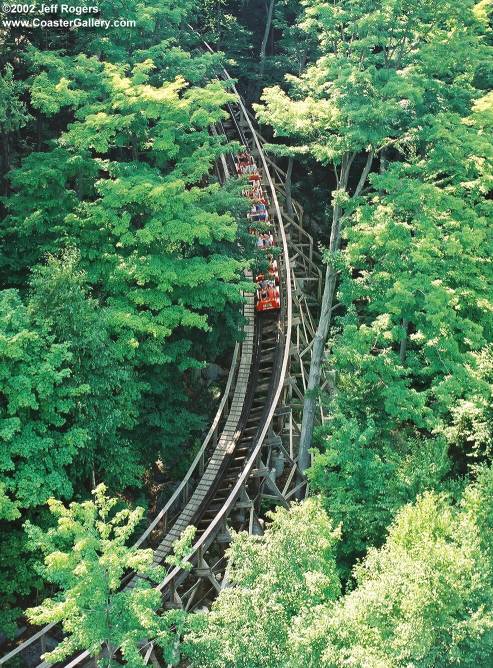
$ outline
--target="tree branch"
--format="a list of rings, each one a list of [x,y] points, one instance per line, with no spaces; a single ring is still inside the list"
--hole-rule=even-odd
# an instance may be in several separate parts
[[[361,174],[360,178],[354,193],[352,197],[359,197],[368,177],[373,161],[375,155],[373,149],[371,149],[368,154],[366,163]]]

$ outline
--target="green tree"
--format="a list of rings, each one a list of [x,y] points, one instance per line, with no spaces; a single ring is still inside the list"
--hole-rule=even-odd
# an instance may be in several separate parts
[[[445,433],[452,452],[457,458],[468,459],[470,463],[489,462],[493,461],[493,417],[492,413],[493,381],[493,352],[491,344],[475,355],[475,362],[471,370],[475,380],[475,391],[466,393],[451,410],[452,416],[451,424],[445,428]]]
[[[491,263],[490,203],[485,198],[493,172],[492,146],[484,131],[484,121],[475,114],[465,120],[451,113],[440,115],[415,137],[422,153],[389,166],[385,172],[371,177],[372,193],[362,200],[343,233],[344,247],[339,256],[340,281],[338,295],[346,314],[335,319],[339,329],[332,341],[330,363],[337,390],[328,400],[329,419],[317,436],[323,454],[316,456],[310,475],[315,489],[325,494],[331,516],[343,523],[343,552],[349,563],[363,554],[368,544],[381,544],[386,527],[397,508],[426,489],[439,489],[449,471],[454,475],[467,473],[468,465],[488,457],[487,407],[491,391],[488,381],[488,347],[493,331],[491,293],[493,282]]]
[[[103,479],[114,488],[122,489],[130,485],[137,485],[143,473],[143,455],[129,442],[128,433],[138,420],[138,405],[145,387],[132,366],[132,360],[125,357],[120,343],[111,337],[109,323],[112,312],[102,307],[88,294],[87,277],[79,268],[80,256],[76,249],[67,249],[59,257],[48,256],[46,264],[34,267],[28,307],[31,317],[39,328],[47,328],[56,342],[68,345],[71,353],[71,374],[86,390],[84,398],[77,407],[77,424],[87,433],[87,441],[78,453],[70,472],[71,480],[75,483],[82,481],[88,488],[96,486],[94,481]],[[119,457],[114,457],[115,448]]]
[[[493,469],[484,469],[480,475],[478,481],[467,488],[459,507],[453,505],[446,496],[426,492],[415,504],[403,508],[391,528],[385,546],[379,550],[372,549],[365,560],[355,568],[356,588],[334,605],[316,607],[300,615],[291,633],[293,660],[287,665],[334,668],[350,665],[356,668],[399,668],[412,665],[421,668],[443,668],[453,665],[466,667],[490,665],[493,659],[493,575],[491,553]]]
[[[1,384],[0,391],[2,399],[1,428],[0,434],[3,443],[0,469],[3,473],[3,509],[7,517],[16,515],[15,509],[31,507],[43,504],[53,494],[63,497],[71,496],[73,487],[67,475],[66,468],[86,441],[88,434],[75,423],[74,416],[78,399],[86,393],[86,388],[71,381],[70,363],[72,358],[68,344],[54,343],[48,332],[39,331],[34,327],[27,310],[16,291],[8,290],[0,293]]]
[[[139,29],[117,30],[30,31],[28,39],[17,30],[7,31],[0,59],[4,103],[0,111],[0,128],[9,141],[15,137],[16,151],[10,156],[0,228],[0,286],[20,290],[13,312],[25,311],[26,327],[25,355],[7,358],[4,379],[9,392],[20,391],[13,376],[28,376],[35,385],[39,365],[56,379],[35,408],[24,409],[18,418],[46,437],[42,447],[32,448],[32,458],[16,432],[4,430],[6,446],[1,505],[6,533],[13,532],[7,555],[23,540],[18,531],[22,520],[44,521],[38,514],[50,495],[63,500],[82,495],[102,479],[120,493],[126,486],[141,486],[144,475],[159,458],[165,465],[167,477],[177,476],[186,465],[212,404],[212,395],[193,384],[193,371],[228,352],[238,329],[246,250],[238,244],[247,232],[237,228],[246,206],[237,183],[221,187],[212,173],[219,153],[234,150],[209,134],[209,127],[225,116],[224,105],[235,99],[214,73],[222,57],[196,51],[197,37],[185,26],[196,3],[153,0],[144,4],[131,0],[121,9],[110,0],[99,5],[106,18],[135,19]],[[26,594],[28,569],[5,561],[3,589],[13,603],[12,580],[19,580],[18,592]],[[30,469],[33,483],[29,500],[24,472]],[[22,340],[13,333],[7,344],[13,348]],[[38,490],[38,468],[47,479]],[[56,414],[56,424],[47,423],[49,410]]]
[[[71,377],[72,354],[67,343],[57,343],[46,328],[39,330],[16,290],[0,291],[0,530],[2,534],[2,547],[0,559],[0,592],[2,629],[10,634],[15,630],[14,621],[20,610],[10,607],[19,594],[26,595],[32,586],[39,585],[40,580],[32,571],[32,557],[28,556],[20,524],[27,513],[45,503],[51,495],[67,498],[73,494],[73,486],[68,471],[70,465],[87,442],[88,433],[76,423],[77,406],[87,389]]]
[[[77,95],[77,119],[62,136],[53,152],[29,155],[23,166],[11,175],[15,192],[8,202],[11,214],[7,219],[9,243],[18,245],[17,271],[21,278],[29,265],[39,261],[43,252],[55,252],[68,243],[78,248],[89,286],[107,312],[110,335],[118,338],[122,357],[132,362],[148,389],[143,396],[135,438],[147,444],[149,457],[167,443],[171,459],[177,459],[179,446],[202,425],[199,417],[187,409],[188,398],[183,381],[184,371],[201,366],[194,349],[202,354],[203,335],[221,323],[224,340],[231,340],[241,294],[244,264],[237,243],[237,222],[228,209],[238,210],[238,195],[234,187],[224,193],[217,183],[206,184],[215,159],[226,148],[208,132],[209,126],[224,117],[223,104],[234,99],[217,80],[202,87],[188,87],[183,78],[154,87],[148,82],[154,63],[147,61],[136,66],[129,77],[114,65],[99,66],[101,78],[98,88]],[[60,201],[55,212],[52,191],[59,192]],[[36,248],[31,241],[35,230],[41,243]]]
[[[107,497],[105,485],[99,485],[93,492],[94,500],[71,504],[67,507],[52,498],[49,502],[50,510],[58,523],[46,531],[27,522],[26,528],[33,550],[41,550],[44,555],[43,576],[61,591],[40,605],[27,611],[30,621],[37,624],[61,622],[67,637],[53,650],[42,657],[51,663],[63,660],[77,651],[86,650],[98,660],[98,665],[113,665],[116,651],[120,650],[127,665],[133,667],[146,665],[140,651],[143,642],[154,642],[163,649],[165,660],[169,663],[176,661],[177,647],[175,630],[181,628],[185,612],[172,611],[160,616],[161,594],[152,585],[164,577],[164,569],[153,563],[153,551],[126,547],[145,513],[142,508],[117,510],[118,499]],[[132,589],[122,589],[120,585],[122,578],[129,570],[138,572],[141,577]],[[178,547],[181,556],[186,552],[194,533],[188,531]]]
[[[230,547],[227,574],[228,586],[220,592],[209,613],[199,613],[189,620],[192,629],[185,638],[183,650],[193,666],[206,666],[210,668],[277,668],[285,664],[289,631],[293,620],[301,610],[335,599],[341,591],[335,567],[334,547],[339,535],[315,497],[300,505],[294,505],[289,512],[281,508],[270,515],[271,523],[262,537],[249,536],[245,533],[236,534]]]
[[[328,165],[335,184],[332,194],[332,217],[325,284],[320,318],[313,344],[309,380],[305,397],[300,448],[300,465],[304,470],[308,466],[317,395],[325,346],[332,319],[338,274],[342,232],[366,185],[369,173],[378,161],[383,170],[390,159],[399,159],[406,146],[413,142],[416,131],[445,109],[466,116],[475,93],[473,83],[475,68],[484,52],[472,11],[473,3],[443,2],[439,5],[423,0],[403,4],[390,1],[377,4],[360,0],[353,3],[306,0],[303,26],[317,37],[321,56],[315,64],[308,66],[301,77],[287,77],[292,91],[291,97],[278,86],[264,91],[263,104],[255,107],[260,120],[273,126],[277,137],[292,137],[298,140],[298,152],[310,154],[323,165]]]
[[[13,73],[13,67],[7,63],[4,73],[0,75],[0,130],[2,141],[2,150],[0,166],[0,177],[2,178],[9,170],[11,165],[13,145],[12,139],[15,133],[25,126],[30,118],[25,104],[22,100],[21,95],[24,89],[24,84],[15,80]]]

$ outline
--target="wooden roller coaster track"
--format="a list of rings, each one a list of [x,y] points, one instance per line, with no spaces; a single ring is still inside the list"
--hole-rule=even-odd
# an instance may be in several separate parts
[[[285,173],[264,153],[264,141],[255,129],[252,118],[238,94],[238,103],[229,106],[229,119],[211,130],[239,140],[255,159],[261,175],[262,187],[268,196],[277,245],[282,251],[278,259],[282,310],[276,315],[256,318],[253,294],[246,294],[243,310],[245,321],[242,342],[236,345],[224,393],[216,414],[201,447],[187,473],[171,497],[137,541],[135,546],[153,548],[155,562],[162,564],[185,528],[192,523],[197,529],[193,546],[187,559],[193,568],[186,570],[176,566],[157,587],[162,594],[163,608],[180,607],[189,611],[208,605],[227,582],[225,550],[230,541],[232,528],[258,534],[263,532],[262,512],[267,507],[280,504],[287,507],[292,499],[303,497],[308,484],[297,467],[297,447],[300,433],[301,413],[322,279],[321,262],[310,236],[303,227],[303,209],[296,201],[290,204],[291,216],[286,215]],[[52,648],[62,637],[60,628],[51,623],[18,645],[0,660],[1,665],[20,660],[25,666],[44,668],[48,665],[39,659],[42,653]],[[217,166],[218,174],[223,181],[232,174],[234,166],[230,157],[223,155]],[[69,668],[87,663],[90,657],[87,651],[62,664]],[[130,573],[121,584],[126,587],[133,587],[139,575]],[[154,659],[152,644],[142,649],[146,662]]]

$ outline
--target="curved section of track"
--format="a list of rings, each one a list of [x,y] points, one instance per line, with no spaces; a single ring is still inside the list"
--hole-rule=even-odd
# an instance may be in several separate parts
[[[276,234],[282,250],[280,266],[282,306],[279,318],[270,322],[259,318],[255,321],[258,367],[253,369],[248,381],[254,400],[250,405],[249,419],[247,423],[254,434],[250,444],[250,432],[242,431],[243,440],[239,438],[239,443],[249,449],[247,458],[240,453],[242,459],[241,466],[227,496],[220,507],[214,508],[211,520],[194,545],[188,560],[199,567],[202,556],[208,548],[234,508],[243,488],[256,466],[283,390],[289,362],[292,319],[290,265],[287,241],[282,222],[282,216],[275,189],[264,154],[241,98],[239,98],[238,106],[260,160],[264,183],[268,188],[272,206],[271,211],[274,215]],[[180,568],[175,568],[158,587],[169,598],[188,573]],[[243,135],[243,142],[248,150],[252,148]],[[250,499],[245,501],[246,509],[252,508]],[[270,379],[267,385],[263,379]]]
[[[236,347],[224,395],[210,429],[192,465],[173,495],[136,543],[136,547],[153,547],[155,563],[163,563],[174,542],[190,524],[197,527],[195,542],[187,559],[192,565],[191,571],[175,567],[158,586],[163,595],[163,607],[179,606],[190,610],[208,603],[225,584],[225,567],[224,546],[229,542],[229,528],[246,529],[253,533],[262,531],[262,521],[259,516],[261,495],[265,489],[277,503],[288,505],[287,498],[303,491],[305,482],[297,470],[295,458],[286,451],[275,432],[280,433],[283,414],[279,409],[286,389],[293,322],[292,303],[292,276],[287,239],[275,184],[269,170],[269,164],[245,106],[238,95],[238,104],[230,108],[230,120],[219,130],[235,136],[256,159],[262,178],[262,185],[270,201],[270,214],[277,244],[282,252],[278,259],[282,308],[279,314],[256,318],[253,294],[246,295],[244,307],[245,325],[242,343]],[[50,647],[46,640],[57,628],[50,624],[1,659],[1,665],[16,657],[22,656],[26,665],[35,666],[39,663],[31,657]],[[271,447],[273,443],[290,463],[291,471],[280,492],[272,472]],[[85,663],[89,655],[86,651],[65,664],[68,668]],[[139,575],[128,574],[121,586],[133,587]],[[223,159],[223,171],[229,171]],[[231,79],[224,71],[224,79]]]

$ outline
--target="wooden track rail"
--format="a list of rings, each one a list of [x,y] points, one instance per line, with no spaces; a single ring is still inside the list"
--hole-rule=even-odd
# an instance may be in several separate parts
[[[286,216],[283,210],[285,199],[281,170],[264,154],[263,143],[242,100],[238,95],[238,103],[229,107],[229,119],[212,130],[240,140],[256,160],[269,201],[277,246],[282,250],[278,259],[282,308],[279,314],[266,316],[255,314],[253,294],[246,294],[243,310],[245,321],[242,342],[236,346],[224,393],[213,422],[189,470],[174,493],[136,542],[135,547],[153,547],[155,563],[163,563],[174,542],[190,523],[197,528],[194,544],[187,558],[192,567],[190,571],[178,567],[171,570],[157,588],[162,594],[163,608],[179,607],[189,610],[206,607],[227,583],[225,550],[230,540],[232,528],[258,534],[263,532],[262,509],[280,504],[287,507],[291,499],[302,497],[307,489],[306,481],[297,468],[297,448],[300,426],[300,410],[306,385],[307,370],[322,280],[319,258],[310,235],[303,229],[303,209],[295,202],[292,216]],[[19,659],[28,667],[46,668],[38,657],[60,639],[60,630],[52,623],[24,641],[0,660],[0,665]],[[85,651],[63,664],[68,668],[88,663],[89,654]],[[223,156],[217,166],[224,179],[232,173],[227,156]],[[133,588],[139,575],[130,573],[121,584]],[[147,661],[153,658],[153,645],[145,645],[142,651]],[[221,76],[231,80],[225,70]]]

